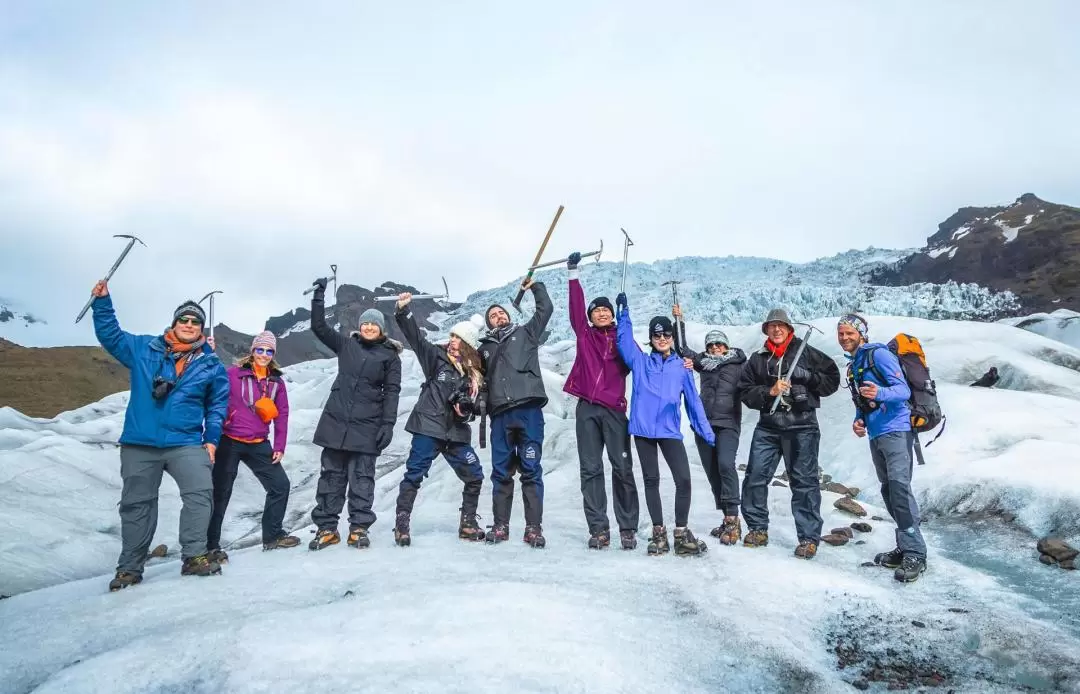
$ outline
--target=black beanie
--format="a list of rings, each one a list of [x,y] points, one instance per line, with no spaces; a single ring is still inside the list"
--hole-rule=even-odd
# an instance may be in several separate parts
[[[608,298],[604,296],[600,296],[595,298],[588,306],[587,315],[590,321],[591,321],[593,310],[597,308],[607,308],[614,316],[614,310],[613,306]]]
[[[198,303],[189,299],[179,306],[174,312],[172,323],[173,326],[181,316],[195,316],[201,323],[205,324],[206,320],[206,316],[204,311]]]
[[[493,327],[488,317],[490,312],[493,308],[500,308],[509,315],[509,312],[500,304],[496,303],[489,306],[486,310],[484,316],[485,324],[489,330]]]
[[[673,325],[670,319],[665,316],[656,316],[650,321],[649,328],[649,332],[650,340],[653,335],[661,334],[662,333],[673,334]]]

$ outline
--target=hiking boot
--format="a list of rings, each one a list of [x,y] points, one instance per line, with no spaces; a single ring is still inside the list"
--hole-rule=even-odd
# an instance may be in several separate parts
[[[610,531],[606,529],[591,534],[588,543],[588,549],[602,549],[610,546]]]
[[[118,571],[109,585],[110,592],[115,592],[142,582],[142,575],[123,571]]]
[[[209,560],[219,564],[220,565],[227,564],[229,559],[227,553],[219,548],[217,549],[208,550],[207,556]]]
[[[370,547],[370,540],[366,528],[360,527],[355,527],[350,529],[350,532],[347,539],[347,544],[358,549],[362,549]]]
[[[817,552],[817,543],[807,540],[801,540],[794,552],[794,556],[800,558],[809,560],[815,557]]]
[[[627,550],[632,550],[636,549],[638,543],[636,533],[636,531],[631,529],[625,529],[620,531],[620,536],[622,549]]]
[[[874,559],[874,564],[887,568],[897,568],[901,566],[904,558],[903,552],[898,547],[889,552],[877,554]]]
[[[473,542],[485,540],[485,533],[480,527],[478,521],[479,517],[475,514],[468,514],[462,513],[459,525],[459,538]]]
[[[509,538],[509,525],[497,523],[490,527],[485,536],[486,542],[490,544],[496,544],[500,542],[507,541]]]
[[[719,539],[720,543],[724,545],[734,545],[742,538],[741,523],[738,516],[725,516],[722,526],[714,528],[710,531],[710,535]]]
[[[676,528],[674,531],[674,553],[678,556],[694,556],[702,554],[708,550],[705,542],[698,540],[688,528]]]
[[[323,549],[329,546],[339,544],[340,542],[340,535],[336,529],[320,529],[313,540],[309,544],[309,550],[315,551]]]
[[[410,528],[410,515],[405,512],[399,512],[396,516],[396,521],[393,531],[395,542],[398,546],[406,547],[411,545]]]
[[[922,573],[926,571],[927,567],[925,558],[909,554],[903,557],[901,565],[895,570],[894,577],[896,581],[907,583],[916,581]]]
[[[221,568],[219,564],[209,560],[207,554],[187,558],[184,560],[181,569],[181,575],[209,576],[221,573]]]
[[[648,555],[657,555],[664,554],[670,551],[670,548],[665,526],[653,526],[653,533],[647,548]]]
[[[283,535],[270,542],[263,542],[263,550],[267,551],[284,548],[290,548],[298,546],[301,542],[300,538],[290,535]]]
[[[750,530],[743,539],[743,543],[744,547],[764,547],[768,545],[768,530]]]
[[[535,548],[544,548],[546,545],[546,541],[543,535],[541,526],[537,525],[535,526],[527,526],[524,533],[523,540],[526,543]]]

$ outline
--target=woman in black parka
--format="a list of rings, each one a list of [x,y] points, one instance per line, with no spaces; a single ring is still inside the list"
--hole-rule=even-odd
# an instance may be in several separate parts
[[[417,402],[405,426],[406,431],[414,435],[396,505],[395,542],[402,546],[410,545],[410,519],[418,489],[436,457],[441,454],[464,484],[458,537],[472,541],[484,540],[485,534],[478,525],[476,512],[483,479],[483,469],[471,444],[472,432],[469,423],[474,417],[474,406],[482,381],[481,360],[477,352],[478,330],[471,322],[462,322],[452,327],[447,345],[435,345],[424,339],[408,305],[412,298],[411,293],[402,293],[399,297],[395,319],[407,342],[413,349],[425,377]]]
[[[314,443],[322,447],[320,476],[312,519],[318,528],[316,536],[309,545],[310,550],[318,550],[339,543],[338,521],[347,496],[350,527],[348,545],[359,548],[369,547],[368,528],[377,520],[373,510],[376,459],[391,442],[397,413],[401,381],[401,344],[387,336],[385,319],[380,311],[370,309],[361,314],[359,329],[345,337],[326,323],[324,303],[325,279],[316,280],[311,311],[311,328],[317,338],[338,356],[338,372],[314,435]]]

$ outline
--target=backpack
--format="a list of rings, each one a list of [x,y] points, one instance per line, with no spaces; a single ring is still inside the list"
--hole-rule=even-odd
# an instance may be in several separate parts
[[[935,382],[931,377],[925,354],[918,338],[900,332],[887,344],[887,348],[897,357],[903,374],[911,391],[911,397],[908,402],[911,413],[911,424],[914,432],[921,433],[932,430],[945,421],[937,396]],[[874,362],[872,350],[867,356],[867,369],[873,372],[881,383],[888,382]]]

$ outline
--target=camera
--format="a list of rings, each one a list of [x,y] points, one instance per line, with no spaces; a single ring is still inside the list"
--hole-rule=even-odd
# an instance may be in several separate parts
[[[169,395],[175,384],[167,380],[160,376],[154,378],[152,385],[152,397],[157,400],[165,399]]]
[[[470,390],[469,383],[466,381],[455,391],[451,395],[448,400],[449,405],[457,422],[464,423],[468,423],[474,420],[476,416],[478,408],[476,398],[470,394]],[[455,404],[462,414],[460,416],[454,408]]]

